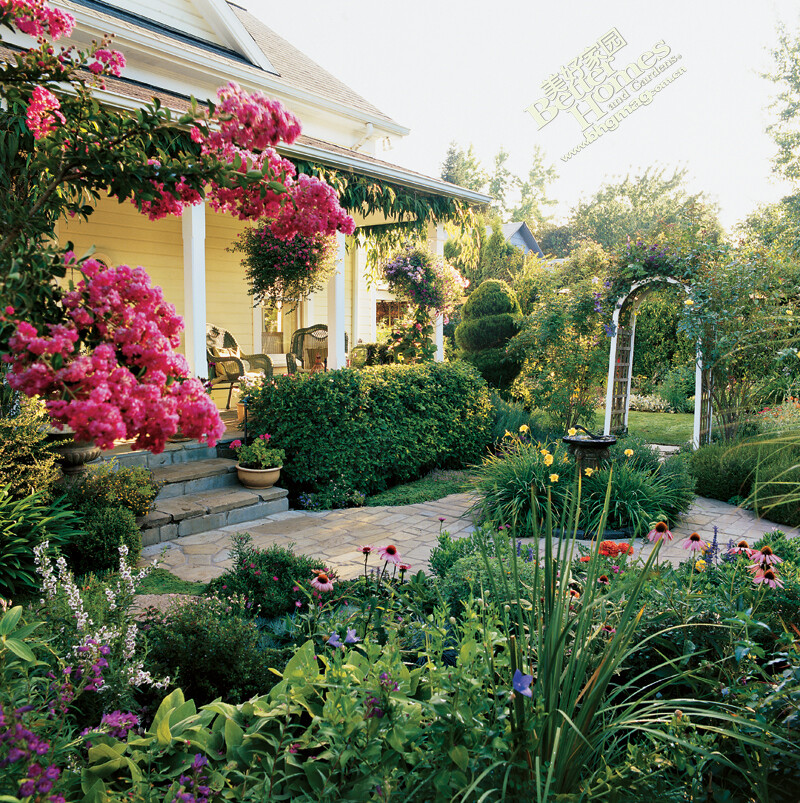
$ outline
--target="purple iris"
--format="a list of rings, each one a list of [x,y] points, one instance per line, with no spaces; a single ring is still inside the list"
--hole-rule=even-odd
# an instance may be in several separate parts
[[[516,692],[528,697],[532,697],[532,692],[530,688],[533,679],[532,675],[524,675],[518,668],[514,674],[512,681],[513,690]]]

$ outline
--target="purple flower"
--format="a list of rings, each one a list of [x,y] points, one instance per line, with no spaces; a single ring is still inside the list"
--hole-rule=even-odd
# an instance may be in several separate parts
[[[356,633],[355,629],[351,628],[347,628],[346,636],[344,642],[346,644],[355,644],[360,640]]]
[[[326,643],[330,646],[337,648],[343,646],[340,640],[338,633],[333,632]]]
[[[532,675],[524,675],[518,668],[513,675],[512,682],[513,691],[528,697],[532,697],[532,692],[530,688],[533,679]]]

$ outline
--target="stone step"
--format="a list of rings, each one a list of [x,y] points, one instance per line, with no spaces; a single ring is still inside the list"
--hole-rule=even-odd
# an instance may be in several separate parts
[[[206,459],[166,465],[151,469],[154,480],[163,484],[157,497],[157,501],[206,492],[222,488],[239,486],[236,470],[236,459],[216,458]]]
[[[125,444],[117,446],[112,450],[102,452],[101,460],[107,462],[113,460],[121,467],[142,467],[153,469],[176,464],[212,459],[217,456],[217,449],[209,447],[196,441],[167,443],[163,452],[157,455],[145,450],[132,451],[130,447]]]
[[[275,487],[259,490],[238,488],[226,488],[157,499],[153,510],[140,520],[143,546],[150,546],[154,544],[250,521],[288,510],[288,491]]]

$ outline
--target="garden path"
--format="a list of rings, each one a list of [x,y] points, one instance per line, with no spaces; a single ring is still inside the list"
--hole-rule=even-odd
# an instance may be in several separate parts
[[[363,571],[363,556],[357,550],[360,545],[371,544],[377,547],[391,543],[397,546],[403,560],[411,565],[411,572],[428,568],[427,562],[440,530],[446,530],[455,536],[463,536],[475,529],[467,514],[472,500],[468,494],[454,494],[436,501],[398,507],[369,507],[317,512],[285,511],[255,521],[185,537],[144,548],[140,565],[144,565],[164,551],[161,565],[182,579],[206,582],[222,574],[230,565],[229,551],[232,535],[237,532],[250,532],[255,546],[266,547],[274,543],[284,546],[294,545],[295,551],[319,557],[343,579],[349,579]],[[777,527],[792,537],[800,537],[800,530],[777,525],[755,517],[753,513],[715,500],[697,497],[689,511],[673,529],[674,541],[662,549],[661,556],[677,564],[688,556],[680,542],[696,531],[710,541],[717,526],[720,546],[727,547],[729,539],[755,541],[764,533]],[[640,540],[636,545],[637,554],[647,554],[653,546]]]

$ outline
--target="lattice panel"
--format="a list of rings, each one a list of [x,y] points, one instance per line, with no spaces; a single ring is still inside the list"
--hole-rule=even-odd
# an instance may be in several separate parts
[[[711,375],[709,371],[702,371],[702,378],[700,421],[699,445],[704,445],[710,443],[711,435],[713,413],[711,395]]]
[[[625,433],[625,415],[627,407],[628,397],[629,380],[632,363],[632,353],[631,344],[632,340],[631,331],[618,326],[612,385],[610,432],[614,434]]]

